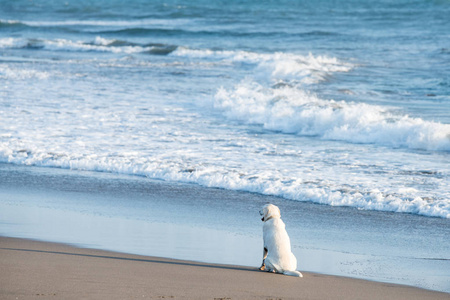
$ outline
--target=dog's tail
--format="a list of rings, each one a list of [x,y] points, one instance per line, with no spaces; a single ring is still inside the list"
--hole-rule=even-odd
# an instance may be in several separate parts
[[[298,271],[284,271],[283,274],[286,275],[298,277],[303,277],[302,273],[301,273]]]

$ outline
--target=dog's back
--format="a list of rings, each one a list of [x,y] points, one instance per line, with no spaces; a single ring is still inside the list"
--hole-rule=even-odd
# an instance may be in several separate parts
[[[278,257],[282,256],[286,253],[291,251],[290,239],[285,228],[284,222],[279,218],[275,218],[265,222],[263,226],[263,236],[265,245],[268,250],[270,249],[269,254],[274,257]]]
[[[297,267],[297,261],[291,250],[291,246],[289,237],[286,231],[284,222],[279,218],[274,218],[265,222],[263,228],[264,246],[268,251],[268,255],[266,259],[266,265],[277,272],[282,273],[286,273],[286,271],[295,271]],[[297,271],[296,274],[285,274],[288,275],[299,276]]]

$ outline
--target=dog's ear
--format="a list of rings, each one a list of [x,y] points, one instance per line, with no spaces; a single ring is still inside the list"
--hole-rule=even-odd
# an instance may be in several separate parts
[[[271,217],[281,217],[281,213],[279,207],[278,207],[274,205],[272,205],[271,208]]]
[[[267,220],[268,218],[269,212],[269,208],[270,204],[266,204],[266,206],[265,204],[261,210],[260,209],[260,214],[262,217],[261,219],[263,222]]]

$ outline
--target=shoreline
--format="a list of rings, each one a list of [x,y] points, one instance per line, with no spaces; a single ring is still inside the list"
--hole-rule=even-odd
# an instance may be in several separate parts
[[[148,256],[160,257],[227,265],[260,266],[262,250],[261,221],[258,212],[263,205],[270,202],[280,206],[292,244],[292,250],[298,260],[298,269],[302,272],[310,272],[399,284],[450,293],[448,250],[448,220],[410,215],[355,210],[350,208],[332,207],[289,201],[279,198],[248,193],[206,188],[185,184],[165,182],[119,175],[14,165],[0,163],[0,236],[6,236],[68,244],[79,247]]]
[[[47,299],[51,298],[78,299],[84,298],[107,299],[141,298],[154,299],[382,299],[448,299],[449,294],[409,286],[377,282],[345,277],[326,275],[302,271],[304,278],[298,278],[262,272],[255,267],[215,264],[138,255],[75,247],[63,244],[0,236],[0,267],[3,271],[0,276],[0,299]]]

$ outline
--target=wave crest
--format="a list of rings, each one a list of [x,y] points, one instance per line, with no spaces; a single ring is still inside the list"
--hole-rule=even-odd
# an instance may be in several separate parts
[[[263,80],[266,82],[272,82],[274,78],[279,81],[281,80],[292,83],[310,84],[322,81],[328,76],[337,72],[347,72],[354,68],[353,64],[341,61],[336,58],[331,58],[324,56],[313,56],[310,52],[307,56],[296,54],[279,52],[273,53],[258,53],[246,51],[235,51],[202,49],[193,49],[180,47],[170,55],[213,60],[224,60],[233,62],[253,65],[255,77],[259,80]]]
[[[165,55],[169,54],[177,49],[178,46],[165,44],[147,44],[143,45],[115,39],[106,39],[98,36],[91,42],[79,41],[75,41],[64,39],[53,39],[55,40],[39,39],[7,38],[0,39],[0,49],[44,49],[50,51],[83,52],[99,52],[122,53],[128,54],[139,53],[144,53],[158,55]]]
[[[336,140],[354,143],[378,144],[386,146],[428,150],[450,151],[450,125],[433,122],[407,116],[394,114],[386,107],[342,101],[324,100],[299,88],[288,86],[267,88],[251,80],[245,80],[230,90],[221,87],[215,95],[215,107],[222,110],[228,118],[251,124],[258,124],[269,130],[280,131],[286,133],[314,136],[329,140]]]
[[[375,189],[338,189],[318,183],[304,181],[297,178],[280,178],[269,172],[246,174],[218,166],[206,165],[199,165],[195,166],[178,159],[172,160],[162,160],[157,157],[137,157],[131,152],[127,155],[113,157],[108,155],[83,155],[79,153],[53,153],[23,149],[16,151],[0,146],[0,162],[70,169],[85,170],[142,176],[158,179],[198,184],[203,186],[245,191],[281,197],[297,201],[311,202],[335,206],[346,206],[361,209],[409,213],[433,217],[450,218],[450,203],[445,199],[428,199],[420,197],[415,189],[400,189],[392,192]]]

